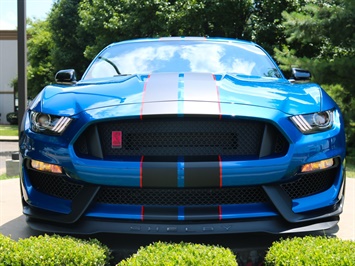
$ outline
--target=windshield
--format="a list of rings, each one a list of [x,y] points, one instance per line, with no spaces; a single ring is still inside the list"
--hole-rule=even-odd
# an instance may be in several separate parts
[[[190,41],[182,40],[168,41],[158,40],[156,41],[150,41],[123,43],[110,46],[106,49],[95,59],[86,72],[83,79],[102,78],[120,75],[143,74],[147,74],[161,72],[177,72],[181,73],[192,72],[221,74],[230,73],[252,77],[283,78],[277,68],[264,51],[254,45],[248,43],[208,41]]]

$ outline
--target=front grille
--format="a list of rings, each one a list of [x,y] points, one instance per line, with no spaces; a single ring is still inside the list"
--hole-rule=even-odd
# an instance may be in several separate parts
[[[334,168],[322,171],[311,173],[303,174],[299,174],[299,179],[293,182],[282,184],[281,186],[287,193],[292,199],[295,199],[304,197],[323,192],[330,188],[334,184],[335,178],[339,168]]]
[[[264,203],[268,201],[267,197],[263,189],[259,187],[207,188],[198,188],[188,189],[184,188],[176,189],[151,189],[121,188],[103,187],[98,194],[96,200],[99,203],[116,204],[120,204],[152,206],[191,206],[241,204],[254,203]]]
[[[244,187],[222,188],[190,188],[162,189],[111,187],[103,186],[96,197],[96,203],[132,205],[142,205],[147,206],[151,205],[166,206],[190,206],[215,205],[236,204],[259,203],[267,202],[267,196],[261,187]],[[53,196],[69,200],[73,200],[83,187],[82,185],[72,182],[62,175],[45,173],[30,169],[27,169],[30,181],[35,189],[43,193]]]
[[[167,118],[135,120],[126,120],[111,122],[103,122],[90,126],[78,139],[74,145],[75,152],[80,157],[97,157],[107,159],[128,156],[246,156],[257,158],[261,156],[282,156],[286,154],[288,149],[289,144],[282,134],[273,126],[264,122],[256,121],[227,119],[225,120],[219,120],[215,118],[197,118],[186,117],[182,118]],[[112,148],[112,132],[117,131],[122,132],[122,148]]]
[[[83,186],[78,184],[74,183],[68,181],[66,176],[64,175],[45,173],[30,169],[28,169],[28,174],[30,181],[32,185],[36,190],[41,192],[52,196],[69,200],[73,200],[78,193],[79,193]]]
[[[96,197],[96,202],[108,204],[139,205],[178,206],[199,206],[257,203],[264,203],[269,201],[261,186],[241,187],[209,188],[187,188],[163,189],[111,187],[103,186]],[[27,169],[30,181],[32,185],[36,190],[49,195],[69,200],[73,200],[83,187],[83,185],[72,182],[64,175],[53,174],[45,173],[30,169]],[[300,178],[295,181],[280,185],[288,194],[293,199],[301,198],[322,192],[330,188],[333,184],[337,174],[339,167],[319,172],[299,175]]]

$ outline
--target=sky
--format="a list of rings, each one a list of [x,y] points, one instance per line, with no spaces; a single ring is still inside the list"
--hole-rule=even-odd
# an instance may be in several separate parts
[[[17,0],[0,0],[0,30],[13,30],[17,29]],[[26,16],[31,19],[35,18],[37,19],[44,20],[47,16],[55,0],[26,0]],[[19,0],[22,1],[24,0]]]

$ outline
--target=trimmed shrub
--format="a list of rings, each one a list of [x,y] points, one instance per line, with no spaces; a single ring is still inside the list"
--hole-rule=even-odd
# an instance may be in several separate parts
[[[237,265],[236,258],[232,251],[229,249],[217,246],[211,246],[198,244],[184,243],[182,242],[178,244],[160,242],[156,242],[146,247],[142,247],[133,255],[129,258],[120,262],[117,266],[150,265],[196,265],[200,266],[205,265],[221,265],[226,266],[233,265]]]
[[[325,265],[323,266],[341,265],[348,266],[355,265],[355,241],[343,240],[336,238],[331,238],[323,236],[311,237],[313,236],[307,236],[302,238],[298,237],[278,241],[273,243],[265,257],[265,265],[285,265],[289,266],[310,265]]]
[[[0,234],[0,265],[13,265],[14,259],[14,255],[16,252],[16,245],[17,243],[9,237],[3,236],[5,235]]]
[[[87,240],[83,240],[68,236],[62,237],[55,235],[51,236],[45,235],[44,236],[32,237],[24,239],[20,239],[17,243],[11,240],[0,238],[1,243],[0,246],[6,246],[4,256],[1,251],[0,258],[0,265],[25,265],[27,266],[36,265],[40,266],[43,265],[108,265],[110,258],[110,252],[108,248],[95,239]]]

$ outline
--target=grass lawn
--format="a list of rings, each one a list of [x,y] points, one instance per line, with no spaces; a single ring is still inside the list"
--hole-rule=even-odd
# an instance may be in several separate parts
[[[347,169],[346,176],[349,178],[355,178],[355,165],[353,164],[349,164],[348,162],[346,169]]]
[[[19,176],[10,176],[10,177],[5,174],[1,174],[3,175],[0,175],[0,180],[3,180],[15,178],[19,178]]]
[[[18,125],[0,125],[0,136],[17,136],[18,134]]]
[[[347,171],[346,173],[347,177],[351,178],[355,178],[355,157],[351,156],[348,156],[346,159],[346,171]]]

